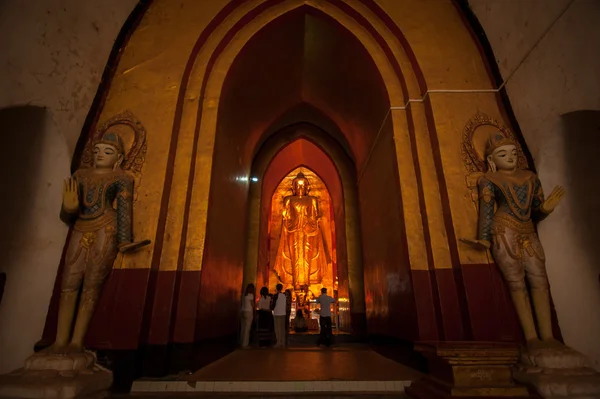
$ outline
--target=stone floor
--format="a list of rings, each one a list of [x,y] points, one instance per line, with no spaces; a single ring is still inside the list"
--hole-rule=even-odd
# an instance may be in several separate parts
[[[198,371],[189,377],[187,381],[330,381],[334,380],[363,381],[411,381],[422,376],[419,372],[384,357],[368,348],[342,347],[337,347],[329,349],[322,349],[315,347],[308,348],[272,349],[260,349],[238,350],[211,364]]]
[[[354,398],[358,397],[383,398],[403,398],[404,388],[420,377],[421,373],[385,357],[366,347],[339,347],[322,349],[312,346],[283,349],[257,349],[237,350],[232,353],[192,374],[166,379],[144,379],[135,381],[131,392],[136,395],[163,395],[159,398],[166,398],[172,395],[183,396],[200,394],[222,398],[238,398],[241,392],[250,397],[278,398],[287,393],[286,397],[322,396],[332,398]]]
[[[287,394],[249,393],[234,394],[222,393],[173,393],[169,394],[160,393],[156,394],[139,394],[115,395],[108,397],[111,399],[132,399],[136,398],[143,399],[162,399],[195,398],[240,399],[244,398],[285,399],[300,399],[311,398],[334,399],[409,399],[405,394],[364,394],[360,393],[352,394],[340,394],[342,395],[327,393]]]

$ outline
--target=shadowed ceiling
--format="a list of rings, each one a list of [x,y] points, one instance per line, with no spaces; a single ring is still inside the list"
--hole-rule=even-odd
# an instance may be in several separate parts
[[[262,142],[274,129],[269,129],[276,122],[281,125],[299,122],[309,122],[317,125],[335,137],[355,161],[358,169],[363,164],[389,108],[388,96],[382,79],[372,59],[359,41],[348,31],[331,18],[310,7],[302,7],[277,19],[258,32],[247,44],[237,58],[229,71],[224,87],[219,109],[219,135],[223,134],[228,140],[235,140],[240,149],[242,163],[249,166],[255,153]]]

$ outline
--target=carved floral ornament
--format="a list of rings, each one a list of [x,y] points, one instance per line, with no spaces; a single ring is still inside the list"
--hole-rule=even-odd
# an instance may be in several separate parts
[[[517,144],[518,160],[518,168],[527,170],[528,166],[527,160],[520,145],[513,132],[505,126],[496,120],[482,113],[478,113],[468,121],[464,128],[462,137],[461,154],[464,165],[468,173],[466,177],[466,185],[471,191],[471,197],[477,208],[478,204],[478,197],[477,186],[479,178],[487,171],[487,164],[485,158],[485,148],[486,142],[490,136],[494,131],[499,131],[506,137],[511,139]]]

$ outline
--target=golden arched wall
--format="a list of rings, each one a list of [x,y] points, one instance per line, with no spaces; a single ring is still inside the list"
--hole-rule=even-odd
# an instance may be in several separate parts
[[[231,0],[181,0],[176,8],[168,0],[154,0],[123,52],[100,116],[101,122],[128,108],[142,121],[148,133],[148,150],[134,215],[136,236],[154,240],[151,246],[125,259],[122,269],[154,270],[149,279],[141,279],[141,284],[148,284],[144,320],[146,331],[140,326],[120,346],[133,348],[142,340],[152,344],[195,341],[193,334],[179,324],[171,331],[169,321],[181,317],[184,321],[195,315],[195,308],[172,306],[182,296],[182,273],[193,273],[200,280],[205,236],[213,150],[220,94],[227,71],[241,49],[259,29],[286,12],[305,5],[318,9],[337,21],[356,36],[373,59],[385,83],[391,106],[368,157],[357,172],[359,185],[377,176],[377,171],[370,168],[389,142],[394,144],[410,265],[421,339],[493,339],[513,333],[487,319],[485,306],[495,306],[496,314],[509,315],[503,304],[494,300],[502,297],[503,288],[486,256],[459,245],[456,237],[474,237],[477,217],[464,181],[466,174],[460,154],[462,130],[467,121],[479,111],[502,121],[503,116],[479,50],[451,0],[428,1],[412,0]],[[140,305],[131,305],[131,309],[120,308],[120,313],[140,312]],[[113,317],[106,312],[96,317]]]
[[[216,27],[199,51],[190,68],[189,80],[182,82],[186,63],[196,41],[210,21],[229,2],[220,0],[203,3],[184,1],[182,8],[173,8],[165,1],[155,0],[124,52],[100,117],[100,122],[126,108],[131,110],[143,121],[151,138],[144,175],[153,177],[152,188],[147,178],[139,189],[154,196],[143,203],[145,219],[151,213],[154,223],[138,223],[140,235],[151,236],[156,227],[160,204],[161,184],[164,180],[167,160],[167,151],[173,131],[179,132],[170,202],[170,210],[167,225],[170,242],[176,243],[181,234],[176,231],[181,224],[180,208],[187,192],[187,180],[183,177],[189,175],[190,151],[197,122],[199,97],[207,65],[219,42],[244,15],[265,1],[245,1]],[[204,168],[211,143],[206,133],[216,121],[216,107],[224,75],[235,54],[257,29],[285,11],[307,4],[328,13],[356,35],[370,52],[387,82],[392,108],[391,114],[397,132],[404,131],[404,137],[398,133],[400,163],[413,164],[411,155],[404,153],[409,147],[404,108],[408,98],[421,100],[424,87],[430,90],[491,90],[491,84],[477,48],[451,2],[381,1],[376,2],[400,29],[410,46],[410,55],[393,33],[362,1],[350,0],[341,3],[361,13],[385,39],[404,75],[407,95],[402,95],[402,86],[379,45],[364,28],[341,11],[334,2],[292,0],[284,2],[262,14],[235,36],[232,42],[214,64],[213,70],[202,105],[202,120],[200,124],[200,135],[204,141],[198,143],[198,164]],[[438,136],[458,140],[464,124],[477,110],[484,110],[490,115],[502,119],[493,93],[440,93],[430,95],[434,116],[445,120],[443,126],[437,126]],[[429,136],[420,102],[411,103],[415,131],[420,131],[415,140],[418,148],[421,136]],[[178,258],[175,249],[166,244],[161,260],[161,270],[174,270]],[[195,186],[194,205],[203,214],[200,197],[207,196],[207,181],[201,186]],[[132,266],[145,267],[150,259],[151,248],[136,258]],[[177,92],[185,84],[185,94],[180,102],[182,116],[175,118],[178,105]],[[401,175],[414,175],[409,166],[399,165]],[[422,171],[431,170],[425,157],[420,157]],[[482,262],[465,250],[464,260]],[[451,167],[461,174],[460,156]],[[413,70],[414,60],[419,64],[420,72]],[[419,73],[423,76],[425,84],[417,82]],[[422,152],[430,154],[430,149],[424,147]],[[444,109],[447,104],[456,109]],[[198,243],[191,239],[192,246]]]

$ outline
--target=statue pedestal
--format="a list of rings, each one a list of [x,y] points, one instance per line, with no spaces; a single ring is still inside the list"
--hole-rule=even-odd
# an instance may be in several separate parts
[[[532,395],[525,386],[517,385],[512,378],[512,367],[519,361],[519,352],[517,344],[486,342],[428,342],[415,344],[415,350],[419,351],[428,359],[430,374],[420,380],[414,382],[405,390],[409,397],[423,399],[467,398],[471,399],[480,398],[539,398],[536,394]]]
[[[25,367],[14,371],[12,373],[0,376],[0,398],[57,399],[87,398],[94,399],[106,398],[109,394],[108,390],[113,383],[113,376],[111,372],[96,364],[95,354],[87,352],[62,355],[39,352],[27,359]]]
[[[523,350],[521,357],[521,362],[514,370],[513,376],[518,382],[532,386],[546,399],[568,398],[573,399],[591,399],[600,398],[600,374],[590,367],[588,359],[583,355],[572,349],[565,346],[555,346],[544,348]]]

